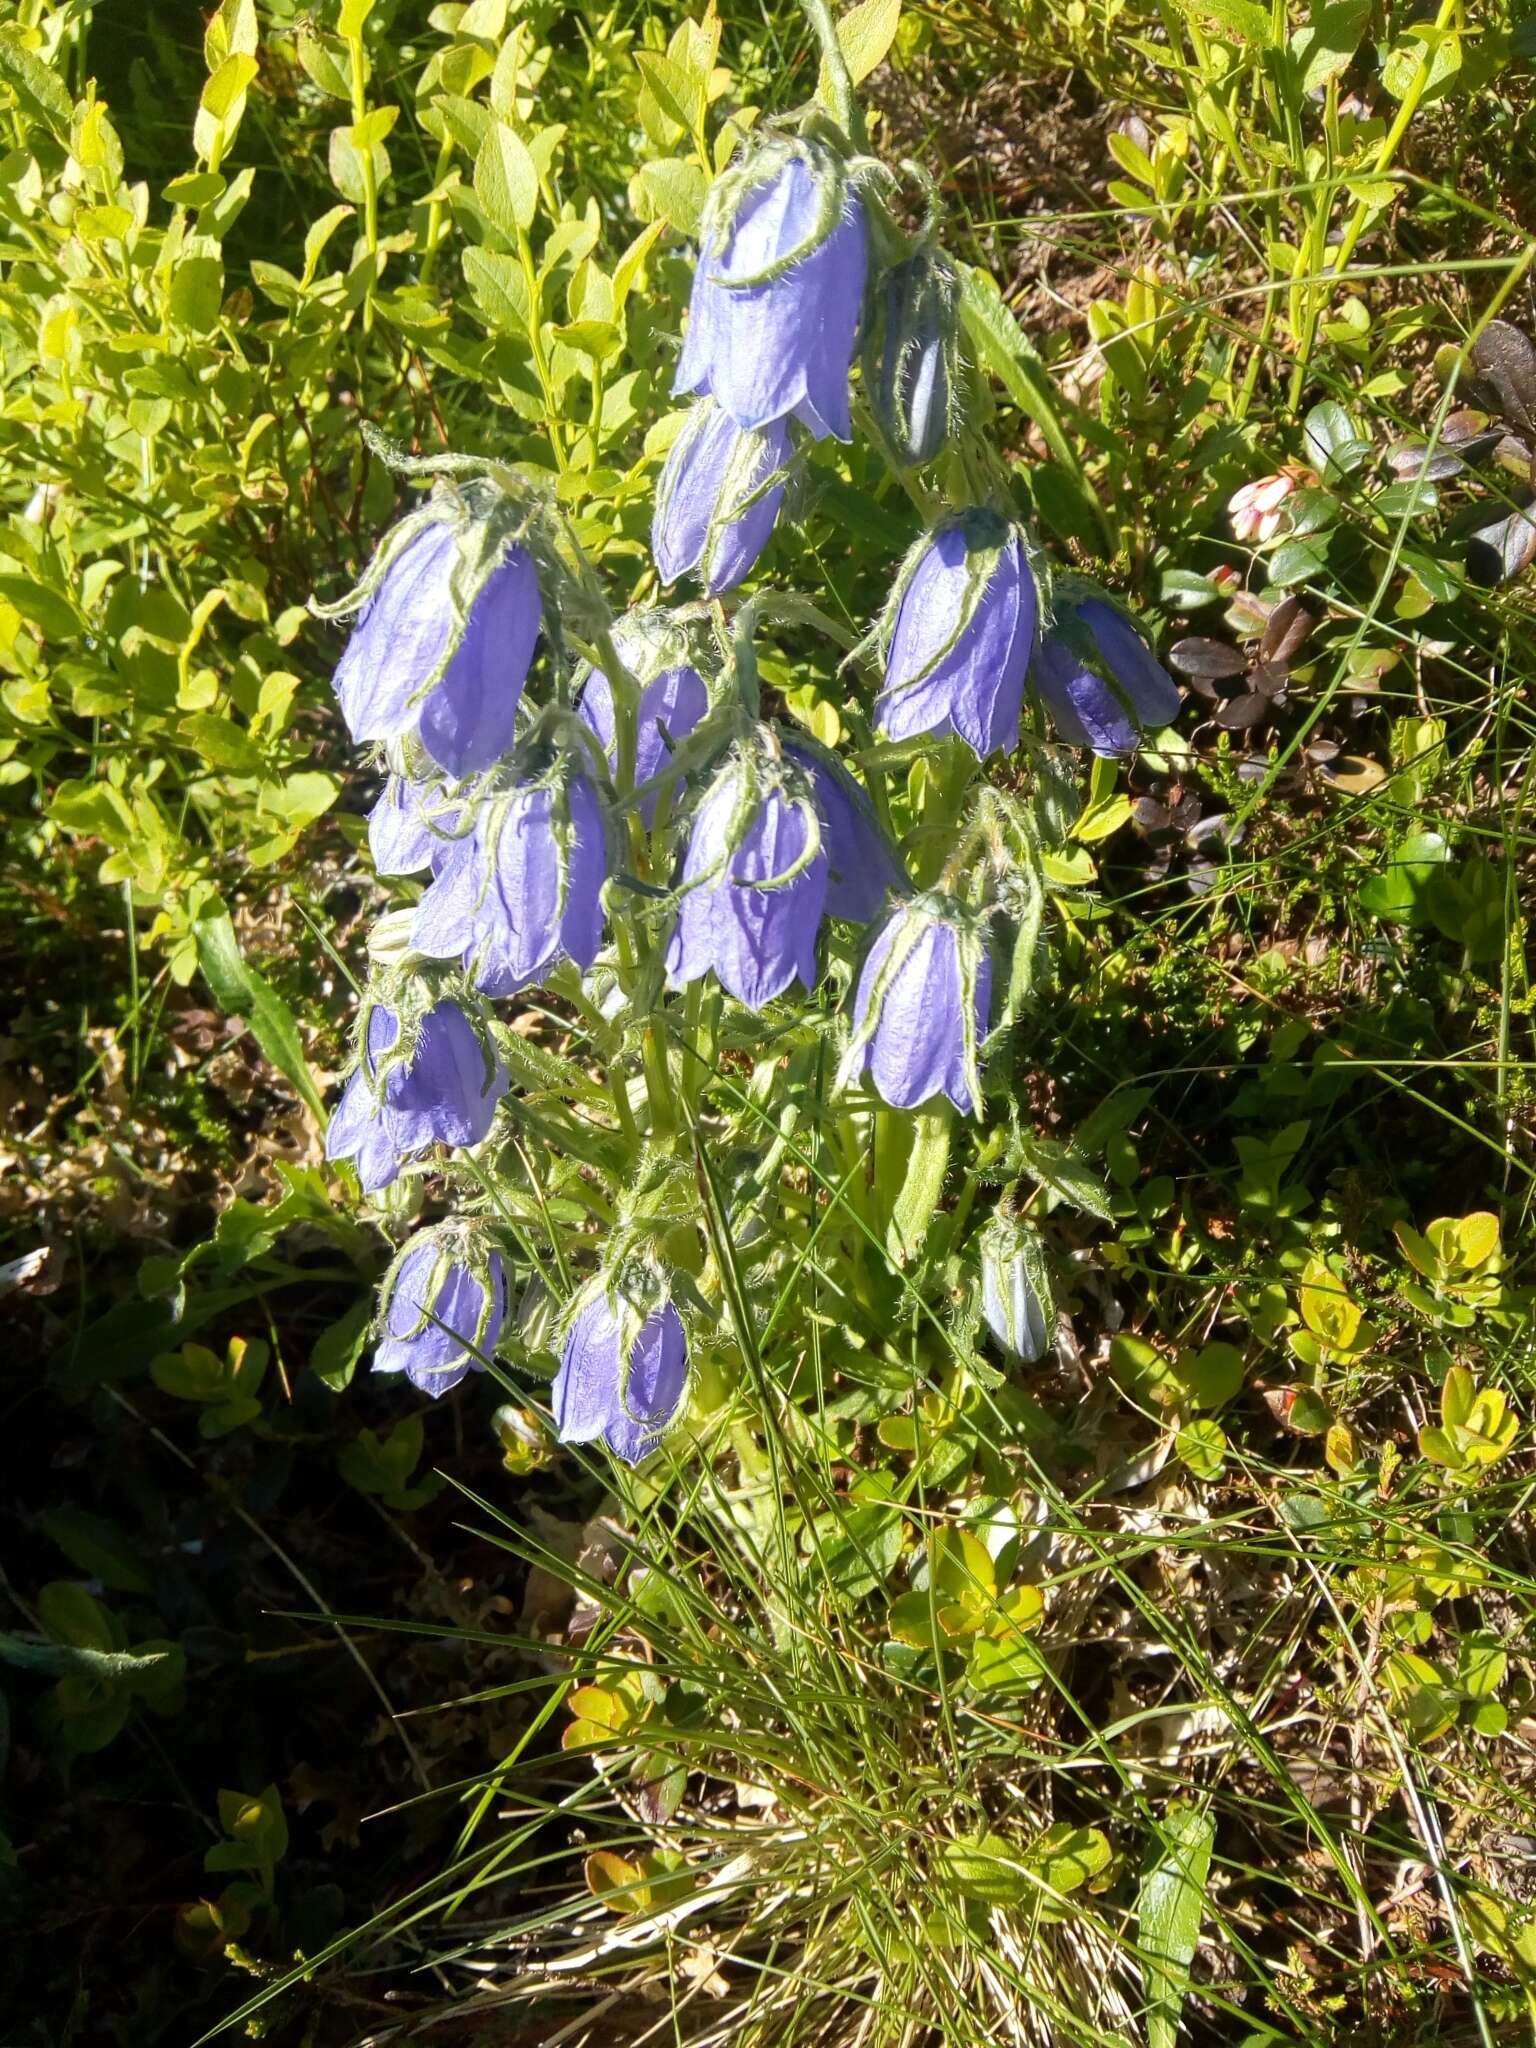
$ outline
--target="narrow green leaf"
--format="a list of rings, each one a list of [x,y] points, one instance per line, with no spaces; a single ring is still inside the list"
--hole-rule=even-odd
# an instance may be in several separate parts
[[[289,1081],[319,1124],[326,1122],[325,1106],[307,1063],[297,1026],[289,1006],[244,959],[228,913],[222,907],[195,920],[194,930],[200,968],[217,1004],[228,1014],[243,1016],[264,1056]]]
[[[1078,496],[1092,511],[1109,539],[1114,540],[1096,494],[1086,476],[1074,441],[1063,423],[1067,419],[1092,442],[1097,438],[1092,421],[1060,399],[1052,389],[1047,369],[1028,341],[991,275],[975,267],[965,269],[960,305],[962,323],[981,362],[997,376],[1019,409],[1036,423],[1051,452]]]
[[[1206,1904],[1206,1887],[1215,1828],[1210,1812],[1182,1802],[1169,1807],[1162,1825],[1155,1858],[1143,1875],[1138,1898],[1138,1944],[1143,1954],[1143,1977],[1147,2000],[1147,2048],[1176,2048],[1179,2024]]]

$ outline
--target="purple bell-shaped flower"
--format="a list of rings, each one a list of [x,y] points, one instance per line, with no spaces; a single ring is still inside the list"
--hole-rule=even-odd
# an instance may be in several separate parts
[[[479,991],[504,997],[541,980],[560,959],[568,958],[585,972],[601,947],[604,919],[601,893],[608,874],[607,832],[602,804],[590,780],[563,757],[543,775],[521,777],[481,799],[468,832],[451,843],[418,907],[410,938],[414,949],[430,958],[462,960]]]
[[[958,733],[980,757],[1016,745],[1027,669],[1034,644],[1038,607],[1037,590],[1019,527],[980,506],[961,514],[929,536],[898,586],[884,678],[875,713],[880,730],[894,740],[925,733]]]
[[[368,818],[369,849],[375,870],[381,877],[420,873],[439,864],[453,844],[451,837],[456,810],[443,802],[438,785],[414,780],[405,774],[391,772]]]
[[[747,577],[769,539],[782,506],[791,449],[784,423],[772,421],[760,431],[744,430],[708,397],[693,407],[669,452],[657,489],[651,542],[659,576],[665,584],[695,572],[708,596],[722,595]]]
[[[910,1110],[943,1093],[962,1114],[979,1113],[979,1050],[990,1016],[992,961],[983,926],[955,902],[933,894],[915,898],[894,910],[875,938],[861,971],[855,995],[853,1039],[840,1077],[846,1082],[868,1072],[879,1095],[891,1106]]]
[[[478,519],[428,516],[406,522],[387,540],[364,582],[361,609],[333,681],[350,734],[358,741],[388,741],[415,734],[434,762],[457,778],[486,769],[511,747],[518,705],[542,619],[537,571],[526,548],[496,546]],[[330,607],[327,615],[340,616],[347,607]]]
[[[1182,701],[1177,685],[1124,615],[1110,603],[1091,595],[1059,605],[1054,625],[1035,654],[1033,681],[1062,739],[1107,758],[1133,753],[1144,732],[1168,726],[1177,715]]]
[[[709,691],[697,669],[683,656],[687,648],[683,636],[668,633],[666,615],[638,613],[620,622],[613,633],[616,650],[642,689],[636,715],[634,787],[641,790],[668,767],[674,744],[689,734],[709,711]],[[597,669],[588,673],[579,698],[578,715],[602,745],[612,774],[618,769],[613,693],[607,676]],[[653,824],[661,792],[653,789],[639,799],[637,811],[648,830]]]
[[[868,230],[859,196],[850,190],[840,161],[828,149],[803,144],[765,151],[723,182],[706,222],[675,389],[680,392],[708,392],[740,428],[757,429],[794,415],[817,437],[851,438],[848,378],[860,328],[868,264]]]
[[[571,1323],[550,1397],[558,1435],[564,1443],[587,1443],[601,1438],[616,1457],[635,1465],[658,1446],[682,1403],[689,1377],[686,1331],[670,1299],[643,1315],[622,1299],[614,1303],[606,1284],[592,1290]]]
[[[834,755],[811,739],[797,735],[782,741],[784,754],[803,768],[812,784],[822,827],[822,845],[828,862],[824,908],[827,915],[852,922],[868,923],[880,912],[890,894],[904,892],[909,883],[899,858],[877,819],[867,793]]]
[[[484,1249],[463,1225],[450,1223],[418,1232],[395,1262],[382,1287],[378,1333],[372,1368],[377,1373],[403,1373],[419,1391],[435,1398],[459,1384],[470,1372],[484,1370],[483,1360],[495,1350],[508,1310],[508,1280],[504,1261],[497,1251]]]
[[[684,862],[677,921],[665,954],[669,986],[680,987],[712,971],[734,997],[756,1012],[782,993],[797,976],[808,990],[815,985],[817,935],[826,900],[828,866],[815,799],[803,771],[774,762],[767,746],[738,750],[717,775],[696,810]]]
[[[508,1073],[456,1001],[445,1000],[435,1004],[401,1036],[401,1017],[381,1001],[368,1006],[362,1054],[328,1127],[325,1150],[328,1159],[354,1159],[362,1187],[372,1193],[394,1182],[404,1161],[421,1155],[436,1143],[460,1148],[480,1143],[489,1133],[495,1110],[508,1085]]]

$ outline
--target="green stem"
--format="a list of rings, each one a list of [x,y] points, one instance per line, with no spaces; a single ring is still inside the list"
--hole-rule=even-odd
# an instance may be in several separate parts
[[[375,179],[373,152],[370,146],[358,150],[364,194],[364,232],[369,257],[376,260],[378,249],[378,198]],[[366,82],[366,58],[361,30],[348,38],[353,130],[365,120],[367,113]],[[364,332],[370,331],[372,324],[372,297],[376,277],[370,276],[363,312]]]
[[[1293,412],[1299,407],[1318,327],[1329,304],[1334,284],[1348,269],[1359,240],[1377,206],[1361,198],[1342,237],[1334,261],[1314,292],[1309,293],[1308,311],[1291,378],[1289,400]],[[1390,130],[1382,141],[1367,177],[1378,178],[1388,170],[1411,124],[1430,81],[1437,45],[1428,41]],[[1447,31],[1458,11],[1461,0],[1443,0],[1433,23],[1437,37]]]
[[[828,102],[835,119],[858,150],[867,148],[867,134],[860,105],[827,0],[801,0],[802,9],[819,43],[828,82]]]

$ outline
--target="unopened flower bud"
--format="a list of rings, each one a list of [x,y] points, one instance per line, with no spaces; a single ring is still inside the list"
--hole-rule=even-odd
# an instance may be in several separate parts
[[[920,250],[888,273],[879,291],[880,319],[866,362],[866,384],[884,432],[898,461],[912,467],[932,461],[944,447],[948,429],[957,282],[952,266],[937,252]]]
[[[1228,501],[1227,509],[1234,538],[1241,543],[1266,542],[1282,529],[1285,519],[1284,508],[1287,500],[1298,488],[1299,478],[1291,472],[1281,471],[1244,484]]]
[[[1025,1362],[1037,1362],[1044,1356],[1050,1342],[1052,1289],[1042,1241],[1033,1227],[1001,1212],[994,1215],[980,1236],[981,1308],[988,1329],[1005,1352]]]

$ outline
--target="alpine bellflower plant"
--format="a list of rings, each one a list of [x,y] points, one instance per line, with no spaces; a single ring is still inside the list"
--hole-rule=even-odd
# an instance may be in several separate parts
[[[893,1237],[902,1118],[937,1118],[938,1170],[978,1175],[1006,1133],[951,1128],[946,1109],[983,1121],[983,1070],[1021,1020],[1035,969],[1063,755],[1036,742],[1042,708],[1069,743],[1120,754],[1178,710],[1178,693],[1127,617],[1085,583],[1052,580],[1020,513],[1015,477],[976,429],[978,375],[961,348],[961,275],[939,246],[937,201],[915,237],[891,202],[897,176],[867,156],[846,76],[833,105],[763,123],[708,194],[675,389],[685,400],[654,493],[651,554],[662,586],[690,577],[704,601],[612,607],[569,495],[578,476],[463,455],[396,459],[435,483],[428,501],[387,535],[355,591],[326,615],[355,621],[334,679],[343,717],[387,775],[367,827],[376,872],[410,879],[375,930],[358,1057],[326,1134],[391,1229],[436,1203],[396,1257],[382,1288],[373,1366],[435,1397],[502,1357],[516,1373],[543,1374],[555,1436],[634,1466],[672,1441],[711,1458],[739,1452],[755,1395],[730,1339],[761,1303],[767,1328],[804,1262],[805,1187],[787,1162],[795,1123],[833,1122],[863,1187],[816,1216],[816,1258],[831,1266]],[[906,493],[934,509],[864,641],[826,600],[770,587],[764,556],[798,474],[827,475],[859,420]],[[1005,1194],[981,1226],[924,1187],[952,1219],[943,1270],[908,1269],[909,1286],[962,1302],[1015,1368],[1048,1350],[1054,1312],[1044,1240]],[[753,1256],[726,1275],[717,1205]],[[617,553],[628,590],[647,600],[627,520]],[[507,1144],[482,1147],[501,1106]]]

